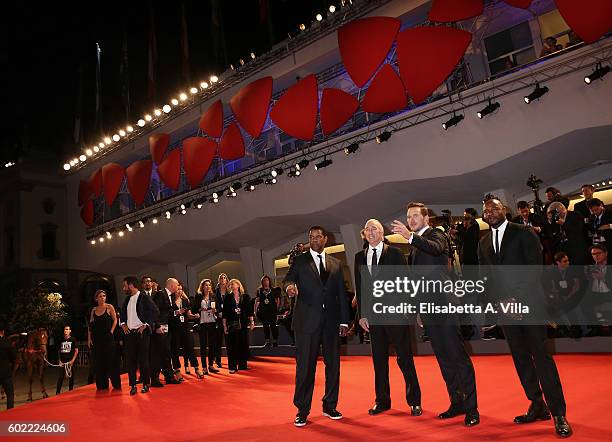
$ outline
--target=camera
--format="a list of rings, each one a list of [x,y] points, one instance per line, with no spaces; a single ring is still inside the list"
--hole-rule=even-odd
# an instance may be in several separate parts
[[[560,219],[560,214],[559,210],[555,209],[551,211],[550,210],[551,215],[551,219],[552,223],[555,223],[559,221]]]

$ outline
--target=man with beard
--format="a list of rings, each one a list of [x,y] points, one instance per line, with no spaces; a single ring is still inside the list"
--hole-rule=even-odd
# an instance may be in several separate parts
[[[573,432],[566,418],[566,405],[558,372],[554,360],[546,348],[546,325],[523,325],[521,315],[509,315],[503,320],[507,325],[502,326],[512,355],[516,370],[526,395],[531,402],[526,414],[515,417],[514,422],[518,424],[530,423],[539,420],[549,420],[552,412],[556,433],[562,437],[569,437]],[[517,278],[508,279],[506,273],[501,271],[501,266],[540,266],[542,262],[542,253],[539,240],[531,228],[506,221],[506,209],[497,198],[485,200],[483,214],[484,221],[492,228],[481,240],[479,246],[479,263],[488,282],[506,281],[496,286],[494,293],[500,302],[514,302],[522,299],[528,302],[537,302],[539,284],[528,283],[529,276],[536,267],[524,268]],[[542,393],[546,400],[545,404]]]

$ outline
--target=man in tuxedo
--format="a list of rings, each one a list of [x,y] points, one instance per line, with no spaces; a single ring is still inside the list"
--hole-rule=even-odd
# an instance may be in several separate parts
[[[585,184],[581,186],[581,191],[584,198],[585,199],[575,204],[573,210],[581,214],[584,220],[585,224],[588,223],[589,217],[590,219],[591,214],[587,205],[589,201],[593,198],[595,187],[591,184]]]
[[[127,295],[121,311],[121,326],[125,334],[125,342],[130,389],[130,395],[135,395],[137,391],[136,384],[137,380],[136,371],[140,369],[140,375],[143,385],[141,393],[149,392],[150,378],[149,354],[151,333],[160,312],[150,296],[143,295],[138,288],[139,282],[135,276],[129,276],[123,279],[123,291]]]
[[[164,376],[166,384],[177,384],[180,382],[174,378],[170,355],[170,338],[168,325],[169,323],[169,318],[173,315],[172,298],[178,287],[178,281],[174,278],[168,278],[164,289],[153,293],[153,300],[159,311],[158,319],[151,337],[151,353],[152,387],[164,387],[159,379],[160,371]]]
[[[152,277],[146,275],[141,277],[141,283],[142,293],[145,294],[150,297],[153,297],[156,291],[154,290],[153,289],[153,281]]]
[[[522,224],[526,226],[530,226],[536,234],[540,235],[542,231],[542,227],[544,224],[544,219],[538,215],[531,212],[529,205],[526,201],[518,201],[517,206],[518,215],[512,219],[512,223]]]
[[[479,246],[479,261],[488,284],[496,285],[494,290],[487,290],[487,295],[497,297],[491,301],[517,301],[522,299],[532,304],[536,302],[538,297],[543,298],[540,285],[529,278],[535,268],[526,266],[540,266],[542,262],[542,251],[537,237],[531,228],[506,221],[506,209],[498,199],[490,199],[484,202],[483,218],[492,229],[481,239]],[[514,422],[521,424],[529,423],[539,420],[549,420],[552,411],[556,431],[559,436],[568,437],[573,433],[565,417],[566,407],[560,379],[554,360],[546,349],[546,325],[522,325],[522,315],[510,315],[503,320],[507,325],[502,326],[509,346],[517,372],[526,395],[531,402],[530,406],[526,414],[515,417]],[[506,272],[502,272],[500,266],[524,266],[518,278],[508,278]],[[546,400],[546,404],[542,397],[542,391]]]
[[[593,198],[587,202],[587,206],[591,214],[590,219],[589,217],[587,228],[593,244],[604,244],[608,248],[612,247],[612,210],[606,208],[603,202],[597,198]],[[608,265],[612,265],[611,256],[608,256]]]
[[[296,298],[293,314],[292,326],[295,333],[296,359],[296,382],[293,402],[298,410],[294,423],[298,428],[306,425],[311,406],[319,347],[321,343],[325,369],[325,394],[323,398],[323,415],[335,420],[342,418],[342,414],[336,409],[338,398],[340,375],[340,336],[346,336],[348,330],[349,308],[347,303],[341,262],[326,254],[324,249],[329,236],[323,227],[314,226],[309,229],[310,251],[295,257],[283,282],[287,295]]]
[[[446,419],[465,414],[464,424],[469,427],[480,424],[480,419],[477,404],[477,397],[474,368],[464,346],[458,317],[449,315],[425,314],[421,317],[446,384],[451,404],[448,410],[439,414],[439,419]],[[428,209],[424,204],[414,202],[407,205],[407,220],[410,230],[401,221],[395,220],[392,224],[392,231],[403,236],[411,246],[412,268],[418,274],[418,266],[425,266],[431,270],[425,277],[446,280],[450,279],[448,267],[448,241],[442,232],[438,229],[429,227]],[[452,297],[448,302],[453,302]]]
[[[385,278],[384,266],[407,266],[406,260],[399,249],[389,246],[383,242],[384,236],[384,229],[381,223],[375,219],[369,219],[365,225],[365,236],[369,246],[355,255],[355,270],[356,292],[360,319],[359,324],[365,331],[370,333],[373,360],[375,375],[375,389],[376,397],[374,406],[367,412],[371,415],[377,415],[391,408],[391,403],[389,377],[389,345],[393,343],[397,356],[397,362],[405,380],[407,401],[413,416],[418,416],[422,415],[421,400],[421,393],[410,343],[410,333],[407,317],[404,325],[380,325],[370,324],[368,317],[368,312],[362,309],[366,297],[372,298],[371,287],[374,279],[386,280],[392,277],[391,273]]]

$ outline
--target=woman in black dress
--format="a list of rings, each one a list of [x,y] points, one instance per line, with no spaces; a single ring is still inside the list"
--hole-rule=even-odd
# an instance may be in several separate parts
[[[91,310],[88,332],[88,345],[93,350],[96,386],[98,390],[108,390],[109,376],[114,389],[121,388],[119,374],[114,372],[115,354],[115,343],[113,334],[117,325],[117,317],[114,307],[110,304],[106,304],[106,294],[104,290],[97,290],[94,295],[97,306]]]
[[[216,343],[215,352],[215,362],[218,368],[222,368],[221,356],[224,337],[222,318],[223,306],[226,294],[229,293],[229,280],[227,274],[221,272],[218,276],[217,286],[215,290],[217,317],[217,331],[215,345]]]
[[[174,295],[173,310],[173,317],[170,323],[171,331],[172,360],[175,371],[180,370],[179,350],[182,348],[185,362],[189,361],[190,365],[194,367],[196,374],[199,379],[203,378],[203,374],[200,370],[194,349],[194,340],[191,331],[192,324],[188,321],[192,319],[199,319],[199,314],[193,315],[191,312],[191,308],[188,296],[184,293],[180,283],[177,291]],[[185,370],[187,375],[188,369],[186,365]]]
[[[192,312],[200,315],[198,333],[199,331],[200,353],[200,358],[204,374],[213,373],[218,373],[218,370],[213,367],[216,355],[217,323],[216,297],[213,291],[211,279],[203,279],[199,286],[193,307]],[[208,370],[206,363],[206,356],[208,353]]]
[[[277,317],[280,306],[281,290],[277,287],[272,287],[271,278],[265,274],[261,280],[261,285],[257,293],[255,300],[255,311],[259,320],[262,322],[265,338],[265,347],[270,346],[271,342],[274,347],[278,347],[278,338]]]
[[[238,369],[243,370],[248,369],[247,365],[248,351],[248,330],[252,331],[254,327],[254,323],[251,299],[249,295],[245,293],[242,283],[237,279],[232,279],[229,283],[230,293],[226,296],[223,307],[223,324],[228,355],[228,366],[230,374],[236,373]]]

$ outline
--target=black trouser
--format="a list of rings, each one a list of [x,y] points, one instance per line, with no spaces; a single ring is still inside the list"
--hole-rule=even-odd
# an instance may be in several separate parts
[[[215,342],[215,361],[219,366],[221,365],[222,349],[224,339],[226,335],[224,334],[222,322],[219,321],[217,325],[217,330]]]
[[[248,349],[248,329],[244,327],[238,330],[231,330],[226,336],[226,344],[228,359],[228,369],[247,369]]]
[[[179,328],[173,332],[171,339],[172,353],[172,360],[175,371],[181,367],[179,358],[180,352],[180,348],[182,347],[184,357],[191,365],[193,367],[197,370],[199,366],[194,349],[194,340],[192,335],[187,328]]]
[[[172,379],[173,373],[172,368],[170,344],[170,338],[169,333],[152,333],[151,338],[151,348],[150,355],[152,378],[153,381],[158,381],[160,373],[163,373],[166,382]]]
[[[115,342],[111,335],[108,339],[94,339],[93,344],[95,350],[93,355],[94,359],[94,364],[95,380],[97,389],[108,389],[109,384],[108,380],[114,370],[115,358]],[[116,388],[118,386],[113,383]]]
[[[64,366],[60,366],[59,369],[58,378],[56,388],[56,394],[60,394],[64,379],[66,375],[65,368]],[[69,379],[69,391],[73,390],[74,385],[75,371],[76,366],[72,366],[71,369],[72,370],[71,375],[68,379]]]
[[[280,320],[280,321],[290,336],[293,344],[295,344],[295,336],[294,332],[292,328],[292,316],[291,314],[284,317]]]
[[[295,332],[296,356],[296,380],[293,404],[298,408],[298,412],[303,415],[308,415],[310,411],[315,380],[316,366],[321,343],[323,348],[323,356],[325,367],[325,393],[322,400],[324,410],[335,409],[338,401],[340,378],[340,341],[338,325],[326,325],[323,318],[320,325],[313,333]]]
[[[543,393],[552,415],[557,416],[564,416],[566,412],[566,405],[559,376],[555,362],[546,348],[546,327],[535,325],[507,325],[502,327],[511,351],[516,370],[526,395],[530,401],[540,401]]]
[[[132,387],[136,386],[137,377],[136,374],[138,368],[140,371],[140,375],[143,385],[150,385],[150,371],[149,360],[150,338],[151,336],[150,331],[147,327],[141,334],[135,329],[126,334],[125,339],[125,348],[128,370],[129,383]]]
[[[468,411],[477,410],[477,396],[474,369],[470,357],[465,349],[460,328],[458,324],[439,325],[445,320],[439,317],[435,320],[424,317],[425,331],[429,338],[447,388],[451,404],[462,405]]]
[[[278,328],[276,323],[276,319],[264,318],[266,319],[262,319],[263,331],[264,331],[265,339],[269,341],[271,336],[276,343],[278,340]]]
[[[208,354],[208,366],[212,368],[215,361],[216,353],[217,325],[215,321],[210,323],[200,323],[198,332],[199,334],[200,354],[201,364],[203,368],[207,368],[206,357]]]
[[[4,377],[0,377],[0,385],[3,388],[7,398],[7,409],[11,409],[14,408],[14,393],[13,380],[11,375]]]
[[[387,408],[391,406],[389,375],[389,344],[393,344],[395,348],[397,356],[397,363],[404,377],[406,389],[406,399],[408,404],[412,406],[421,405],[421,392],[413,358],[413,355],[410,342],[410,331],[408,326],[394,325],[383,326],[383,325],[376,326],[372,325],[370,330],[372,353],[375,375],[375,382],[376,402],[380,407]]]

